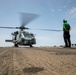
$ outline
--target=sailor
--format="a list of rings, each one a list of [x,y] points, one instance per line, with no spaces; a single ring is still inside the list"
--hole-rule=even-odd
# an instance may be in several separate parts
[[[69,47],[71,47],[71,43],[70,36],[70,32],[71,28],[69,22],[68,24],[66,19],[64,19],[63,22],[63,36],[65,44],[64,48]]]

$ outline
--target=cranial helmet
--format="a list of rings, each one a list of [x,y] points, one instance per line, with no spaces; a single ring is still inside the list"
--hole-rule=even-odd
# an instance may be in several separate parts
[[[63,19],[63,22],[67,22],[67,20],[65,19]]]

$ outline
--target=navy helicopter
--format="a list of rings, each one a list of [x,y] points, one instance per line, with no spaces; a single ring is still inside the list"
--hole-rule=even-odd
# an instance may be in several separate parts
[[[37,18],[39,15],[30,13],[20,13],[21,15],[21,26],[19,27],[6,27],[0,26],[0,28],[14,29],[19,29],[19,31],[14,31],[16,32],[11,33],[12,37],[11,41],[10,39],[4,41],[9,42],[15,43],[14,44],[15,47],[19,47],[20,45],[23,46],[28,46],[33,47],[33,45],[37,43],[36,42],[35,34],[25,31],[26,30],[31,29],[26,27],[25,27],[28,23]],[[38,29],[36,30],[40,30],[53,31],[62,31],[60,30],[45,29]]]
[[[24,27],[24,26],[19,27],[20,30],[18,31],[14,31],[16,32],[11,33],[12,37],[12,40],[4,40],[7,42],[13,42],[15,47],[18,47],[19,45],[28,46],[32,47],[33,44],[36,44],[36,39],[34,34],[29,32],[24,31],[24,29],[29,29]]]

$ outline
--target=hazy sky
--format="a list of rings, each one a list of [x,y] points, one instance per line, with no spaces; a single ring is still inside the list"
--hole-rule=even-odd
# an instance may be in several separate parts
[[[76,0],[0,0],[0,26],[20,26],[21,23],[20,18],[20,14],[18,13],[32,13],[37,14],[40,16],[37,19],[29,23],[27,26],[28,27],[34,29],[32,28],[41,29],[55,29],[62,30],[63,25],[62,24],[63,19],[66,18],[68,22],[71,26],[72,30],[71,31],[71,39],[72,43],[76,43]],[[35,34],[36,34],[36,38],[37,44],[34,46],[51,46],[55,45],[59,46],[60,45],[64,45],[63,36],[63,32],[59,32],[47,31],[29,30],[29,32],[31,32]],[[6,43],[5,40],[6,39],[12,38],[11,35],[12,32],[16,30],[4,29],[0,29],[0,46],[9,46],[14,44],[12,43]]]

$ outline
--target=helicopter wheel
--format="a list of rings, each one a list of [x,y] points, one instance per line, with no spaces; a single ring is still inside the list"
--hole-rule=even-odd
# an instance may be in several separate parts
[[[30,47],[33,47],[31,43],[30,42]]]
[[[15,47],[18,47],[18,44],[14,44]]]
[[[30,42],[30,47],[33,47],[31,43]]]

